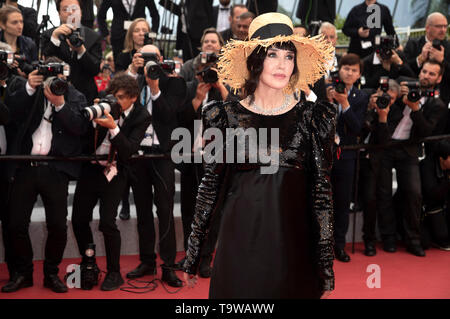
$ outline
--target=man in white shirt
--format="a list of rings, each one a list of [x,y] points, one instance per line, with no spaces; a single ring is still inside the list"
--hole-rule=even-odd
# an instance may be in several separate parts
[[[33,285],[33,253],[28,231],[31,214],[38,195],[42,198],[45,209],[48,234],[46,242],[44,268],[44,286],[58,293],[67,292],[67,287],[58,277],[58,267],[62,259],[67,239],[67,199],[69,178],[76,178],[79,172],[79,164],[74,162],[54,161],[30,161],[26,162],[15,162],[8,167],[8,174],[13,182],[11,192],[8,213],[8,229],[13,255],[9,262],[14,270],[8,283],[2,288],[2,292],[13,292]],[[12,122],[17,123],[18,132],[8,137],[8,153],[22,155],[45,155],[63,157],[80,155],[81,151],[81,136],[87,128],[87,122],[81,114],[81,109],[86,106],[85,97],[70,84],[65,95],[54,95],[47,84],[43,84],[44,77],[35,70],[29,74],[28,80],[18,79],[17,90],[7,94],[5,101],[12,111]],[[50,58],[45,62],[60,62]]]
[[[377,187],[377,198],[379,202],[379,224],[385,252],[396,252],[396,217],[394,212],[392,194],[392,169],[396,170],[398,189],[401,195],[402,209],[405,238],[407,249],[413,255],[424,257],[425,253],[421,245],[420,232],[420,217],[422,205],[421,183],[418,158],[422,155],[421,145],[418,141],[427,136],[443,134],[446,125],[447,109],[443,102],[434,91],[442,79],[443,64],[433,60],[429,60],[424,63],[419,76],[419,100],[413,102],[408,95],[411,89],[405,83],[401,81],[401,102],[393,105],[390,110],[387,120],[387,125],[378,127],[387,132],[383,133],[378,132],[378,136],[390,136],[393,141],[410,141],[411,143],[387,149],[381,153],[380,178]],[[433,96],[424,96],[425,89],[433,92]]]
[[[213,15],[215,18],[215,23],[216,23],[215,27],[217,31],[217,32],[221,32],[229,28],[230,26],[230,17],[231,9],[230,0],[219,0],[219,5],[213,7]]]

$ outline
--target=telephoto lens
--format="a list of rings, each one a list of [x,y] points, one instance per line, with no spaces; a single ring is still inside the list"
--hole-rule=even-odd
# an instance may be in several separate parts
[[[44,87],[49,86],[50,90],[53,94],[57,96],[61,96],[65,94],[67,91],[68,87],[68,83],[66,80],[53,76],[52,77],[48,77],[44,82]]]
[[[97,118],[104,116],[106,109],[114,118],[114,105],[117,105],[117,102],[113,95],[109,94],[109,95],[102,99],[101,98],[99,102],[91,106],[86,107],[82,110],[82,114],[90,121]]]
[[[382,94],[377,97],[376,103],[378,107],[378,108],[383,109],[388,107],[390,102],[390,95],[385,92],[382,93]]]
[[[151,60],[146,63],[145,67],[147,71],[147,77],[148,77],[153,80],[159,79],[162,73],[162,70],[158,63],[152,60]]]

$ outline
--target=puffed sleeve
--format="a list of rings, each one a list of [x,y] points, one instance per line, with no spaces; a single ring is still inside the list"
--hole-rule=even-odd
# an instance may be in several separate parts
[[[320,102],[313,104],[307,102],[306,111],[310,120],[309,130],[309,134],[311,145],[311,152],[310,165],[312,177],[311,189],[312,211],[314,242],[316,243],[315,254],[318,272],[320,278],[322,291],[330,290],[334,290],[334,280],[333,261],[334,257],[333,248],[334,244],[333,229],[333,209],[332,188],[330,176],[333,158],[334,141],[336,125],[336,109],[332,104],[325,102]]]
[[[200,253],[200,249],[208,232],[210,222],[216,208],[219,197],[220,189],[224,179],[225,171],[225,164],[217,162],[208,163],[204,161],[204,175],[199,186],[198,191],[191,233],[188,242],[188,248],[186,254],[186,260],[184,266],[184,271],[190,274],[196,274],[198,268]],[[211,128],[219,128],[225,137],[225,130],[228,125],[227,117],[223,102],[212,102],[202,107],[202,117],[204,130]]]

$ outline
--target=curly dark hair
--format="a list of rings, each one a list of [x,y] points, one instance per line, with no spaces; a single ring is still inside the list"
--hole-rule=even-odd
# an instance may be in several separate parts
[[[121,88],[128,97],[135,97],[139,96],[139,88],[137,80],[133,77],[127,74],[126,71],[116,73],[109,83],[109,84],[106,90],[106,94],[116,94]]]
[[[294,67],[293,72],[291,76],[297,73],[298,71],[296,60],[297,52],[295,45],[291,41],[280,43],[282,42],[274,43],[271,47],[266,48],[259,46],[254,49],[252,53],[247,59],[247,68],[250,74],[249,79],[245,81],[243,89],[243,98],[253,95],[257,87],[259,80],[261,74],[263,70],[264,61],[267,55],[268,48],[275,48],[279,49],[292,51],[295,55],[294,60]]]

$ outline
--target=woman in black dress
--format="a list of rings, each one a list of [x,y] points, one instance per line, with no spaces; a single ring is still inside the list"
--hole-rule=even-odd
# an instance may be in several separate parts
[[[230,128],[246,133],[254,131],[258,138],[259,148],[255,151],[250,143],[239,143],[239,132],[237,147],[244,147],[245,162],[226,157],[236,145],[234,139],[227,138],[223,151],[223,160],[205,161],[205,174],[199,187],[195,211],[184,270],[188,286],[195,285],[201,244],[206,236],[211,215],[221,209],[222,220],[210,287],[210,298],[319,298],[327,295],[334,289],[333,252],[332,197],[330,179],[336,113],[333,104],[324,103],[298,102],[295,97],[303,89],[312,84],[324,74],[333,49],[321,38],[304,38],[293,34],[292,22],[287,16],[277,13],[269,13],[258,16],[249,27],[249,41],[233,41],[226,46],[219,60],[219,76],[234,89],[242,89],[246,97],[239,102],[213,102],[205,106],[202,111],[205,132],[211,128],[218,129],[225,137]],[[262,158],[261,154],[270,154],[270,163]]]

